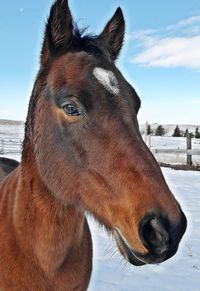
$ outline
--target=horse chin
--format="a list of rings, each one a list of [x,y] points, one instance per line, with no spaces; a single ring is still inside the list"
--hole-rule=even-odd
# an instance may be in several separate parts
[[[141,266],[146,264],[145,262],[138,258],[137,254],[133,251],[133,249],[129,247],[128,243],[127,243],[125,238],[123,236],[120,230],[116,227],[115,228],[113,232],[115,239],[115,240],[120,251],[124,258],[130,263],[136,266]]]

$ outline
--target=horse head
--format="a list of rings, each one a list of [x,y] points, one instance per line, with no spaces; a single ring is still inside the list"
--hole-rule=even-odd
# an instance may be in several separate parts
[[[41,55],[41,65],[32,94],[27,122],[24,148],[31,147],[37,169],[42,181],[54,196],[65,205],[70,205],[81,210],[89,212],[112,232],[121,253],[131,264],[138,265],[161,262],[174,255],[186,228],[186,219],[179,204],[170,190],[154,157],[143,141],[139,131],[137,116],[141,102],[139,97],[134,89],[125,79],[115,64],[124,40],[125,23],[122,11],[118,8],[101,33],[96,36],[89,36],[80,32],[74,23],[66,0],[57,0],[52,7],[48,20]]]

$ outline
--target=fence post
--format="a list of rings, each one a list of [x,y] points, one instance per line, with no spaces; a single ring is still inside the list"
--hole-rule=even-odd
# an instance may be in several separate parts
[[[151,148],[151,134],[149,134],[148,137],[148,146],[150,150]]]
[[[186,135],[187,141],[187,150],[191,150],[192,149],[191,134],[192,133],[187,133],[187,137]],[[192,155],[191,155],[187,153],[187,165],[190,166],[192,165]]]
[[[145,135],[144,140],[147,145],[147,141],[148,127],[148,122],[146,122],[145,127]]]

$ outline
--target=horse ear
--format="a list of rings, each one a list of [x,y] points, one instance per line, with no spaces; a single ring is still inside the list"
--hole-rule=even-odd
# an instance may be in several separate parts
[[[123,43],[125,31],[125,23],[122,11],[120,7],[118,7],[118,8],[113,16],[109,21],[102,32],[99,36],[99,39],[102,44],[106,47],[109,52],[110,56],[113,61],[117,58],[121,49]]]
[[[57,54],[61,50],[69,48],[72,42],[73,36],[73,22],[70,10],[68,6],[68,1],[66,0],[57,0],[52,6],[51,8],[50,15],[47,21],[45,34],[41,55],[41,64],[43,64],[52,56]]]

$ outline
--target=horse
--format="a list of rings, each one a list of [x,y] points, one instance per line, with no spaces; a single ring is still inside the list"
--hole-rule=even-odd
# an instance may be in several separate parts
[[[5,157],[0,157],[0,181],[1,181],[11,172],[19,165],[19,162],[13,159],[3,158]]]
[[[124,40],[125,22],[121,8],[118,8],[99,35],[91,36],[80,30],[74,23],[67,0],[58,0],[53,3],[46,25],[40,60],[40,68],[37,75],[30,100],[25,128],[21,164],[0,183],[0,289],[8,291],[37,290],[87,290],[92,270],[92,240],[85,213],[91,213],[114,237],[120,253],[129,263],[137,266],[160,263],[172,257],[176,252],[186,228],[187,220],[179,204],[170,190],[154,157],[143,141],[139,131],[137,116],[141,102],[135,90],[125,79],[115,64]]]

